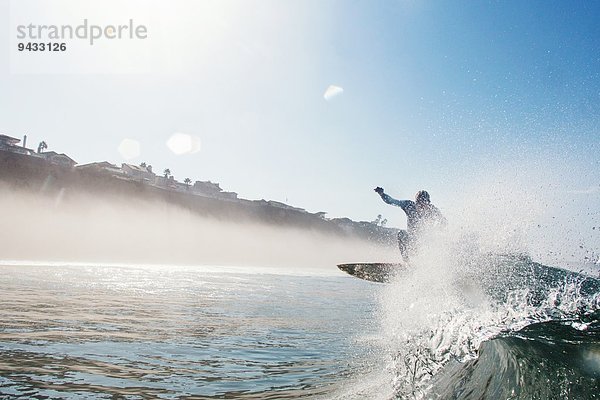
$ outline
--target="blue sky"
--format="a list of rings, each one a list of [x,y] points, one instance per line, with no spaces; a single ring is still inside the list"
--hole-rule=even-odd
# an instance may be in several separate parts
[[[34,143],[44,139],[54,151],[65,152],[81,163],[102,160],[124,162],[116,149],[123,137],[140,141],[143,154],[131,163],[148,162],[160,171],[169,167],[177,179],[213,180],[247,198],[279,200],[314,211],[328,211],[331,215],[371,220],[380,212],[396,226],[405,225],[402,213],[381,203],[371,188],[380,185],[398,198],[412,197],[418,189],[429,189],[434,202],[451,215],[475,183],[492,171],[516,172],[521,182],[547,188],[540,196],[574,198],[568,213],[581,224],[600,208],[600,144],[600,6],[597,2],[521,1],[288,1],[156,1],[145,10],[114,11],[114,16],[135,17],[148,24],[150,46],[158,63],[168,63],[168,69],[143,73],[11,74],[9,63],[11,30],[0,41],[0,132],[19,137],[26,132]],[[193,133],[203,141],[200,153],[175,157],[164,144],[173,132]],[[324,90],[332,84],[344,87],[344,94],[327,103],[323,98]],[[1,23],[8,27],[9,2],[0,4]],[[169,43],[153,41],[153,35],[173,38]],[[93,6],[85,16],[94,18]],[[169,8],[168,15],[155,10]],[[546,173],[538,173],[543,163]]]

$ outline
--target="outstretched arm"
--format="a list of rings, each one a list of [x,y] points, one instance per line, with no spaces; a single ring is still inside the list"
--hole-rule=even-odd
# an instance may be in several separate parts
[[[410,204],[410,200],[398,200],[393,198],[384,192],[384,188],[378,187],[374,189],[380,196],[385,203],[396,206],[400,207],[404,209]]]

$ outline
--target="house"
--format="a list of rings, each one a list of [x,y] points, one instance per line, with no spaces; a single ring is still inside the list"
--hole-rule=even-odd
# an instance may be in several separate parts
[[[306,210],[301,208],[291,206],[281,202],[271,200],[266,202],[268,205],[273,207],[302,212],[306,212]]]
[[[196,181],[191,189],[194,193],[213,197],[217,197],[222,191],[218,183],[213,183],[209,181]]]
[[[191,189],[194,194],[224,199],[233,200],[238,200],[238,194],[234,192],[227,192],[222,189],[218,183],[214,183],[210,181],[196,181]]]
[[[18,143],[22,141],[17,138],[11,137],[0,133],[0,150],[2,150],[20,154],[31,155],[35,152],[31,149],[29,149],[24,146],[19,146]],[[26,135],[23,139],[26,140]]]
[[[237,200],[238,198],[238,194],[234,192],[227,192],[223,191],[218,194],[218,196],[219,198],[231,200]]]
[[[343,228],[352,228],[350,227],[354,226],[355,222],[350,219],[346,217],[341,217],[343,218],[337,218],[331,219],[331,223],[332,222],[339,226]]]
[[[15,146],[22,140],[15,138],[2,134],[0,134],[0,148],[4,149],[7,148]]]
[[[174,179],[171,182],[170,188],[177,190],[177,191],[186,192],[190,191],[191,187],[188,184],[180,182]]]
[[[116,165],[110,163],[106,161],[101,162],[95,162],[76,166],[76,169],[81,170],[87,171],[102,172],[108,173],[114,176],[123,176],[124,172]]]
[[[43,158],[50,162],[54,164],[63,166],[68,167],[73,167],[78,163],[72,159],[64,153],[57,153],[53,151],[43,152],[35,153],[36,156]]]
[[[166,177],[162,176],[156,176],[155,178],[154,185],[158,187],[174,189],[178,188],[177,187],[176,182],[173,176]]]
[[[121,166],[121,169],[125,175],[132,179],[139,181],[155,184],[156,176],[152,171],[151,168],[128,164],[123,163]]]

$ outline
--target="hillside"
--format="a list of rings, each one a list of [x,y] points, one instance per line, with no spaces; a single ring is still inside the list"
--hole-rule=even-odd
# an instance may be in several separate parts
[[[202,216],[230,222],[245,221],[273,224],[282,227],[305,229],[342,237],[346,236],[364,239],[381,244],[394,244],[397,230],[383,227],[367,222],[356,222],[347,218],[327,219],[320,214],[314,214],[298,209],[275,206],[265,200],[253,201],[242,199],[231,200],[198,195],[152,186],[139,181],[114,176],[104,172],[58,165],[41,158],[4,151],[0,151],[0,181],[10,187],[46,196],[57,195],[67,199],[72,193],[86,193],[101,199],[113,195],[119,195],[132,200],[139,199],[154,201],[163,201]]]

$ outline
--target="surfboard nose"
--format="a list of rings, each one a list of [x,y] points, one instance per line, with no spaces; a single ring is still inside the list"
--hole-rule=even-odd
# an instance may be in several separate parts
[[[407,266],[401,263],[346,263],[344,264],[337,264],[339,269],[349,274],[358,278],[374,282],[381,283],[389,282],[393,275],[401,271],[406,270]]]

